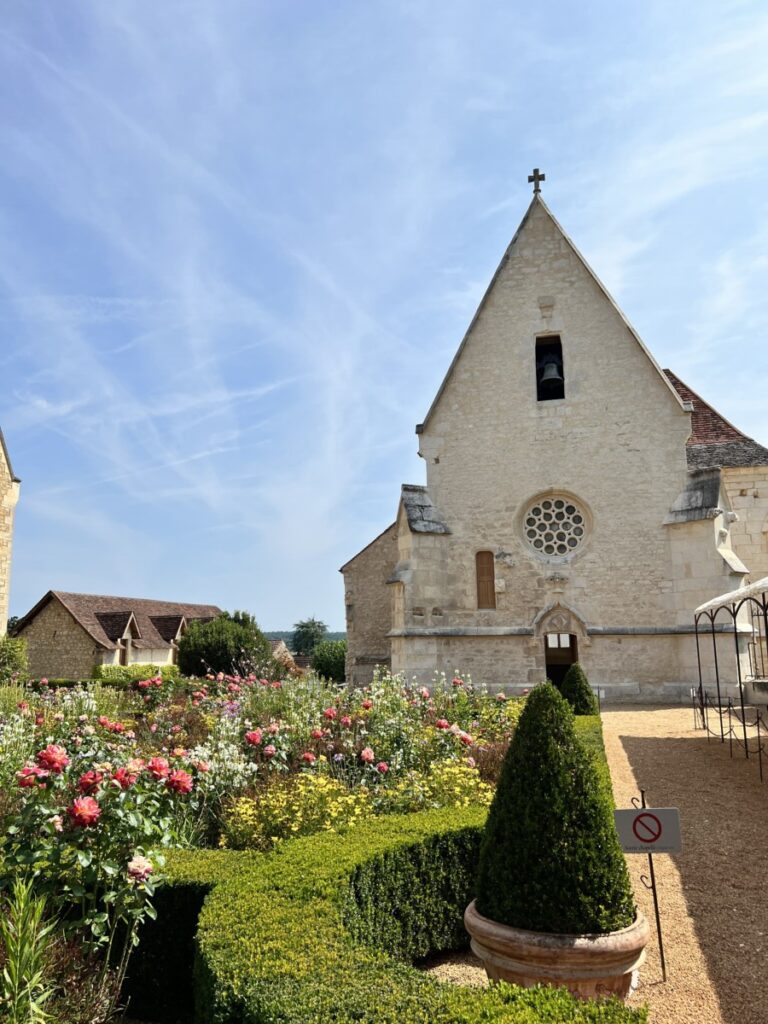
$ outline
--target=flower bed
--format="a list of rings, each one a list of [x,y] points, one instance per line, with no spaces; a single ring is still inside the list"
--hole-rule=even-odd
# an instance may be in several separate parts
[[[483,992],[438,983],[407,963],[430,952],[460,948],[466,944],[461,915],[471,895],[484,811],[483,807],[378,818],[364,823],[347,835],[325,834],[291,842],[268,854],[209,851],[172,853],[168,862],[170,884],[163,892],[158,921],[146,928],[133,976],[133,1014],[145,1013],[163,1024],[176,1024],[190,1008],[189,963],[191,940],[190,927],[200,909],[195,946],[195,1020],[201,1024],[311,1024],[328,1019],[340,1024],[475,1024],[492,1020],[501,1024],[569,1024],[639,1024],[647,1019],[644,1010],[630,1010],[617,1003],[591,1004],[577,1001],[561,990],[523,990],[502,985]]]

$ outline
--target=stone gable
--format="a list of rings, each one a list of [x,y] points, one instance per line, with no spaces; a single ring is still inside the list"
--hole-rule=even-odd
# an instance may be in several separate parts
[[[4,438],[0,430],[0,636],[5,634],[8,615],[10,591],[10,579],[13,533],[15,507],[18,501],[20,482],[14,474]]]

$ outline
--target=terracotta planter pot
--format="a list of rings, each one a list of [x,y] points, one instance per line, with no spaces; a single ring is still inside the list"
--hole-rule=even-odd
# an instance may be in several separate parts
[[[471,949],[482,960],[489,979],[496,981],[501,980],[527,987],[539,984],[568,988],[573,995],[583,998],[597,998],[614,995],[624,1000],[631,990],[633,974],[645,960],[644,950],[649,938],[649,926],[641,912],[631,926],[611,933],[578,935],[534,932],[499,924],[481,915],[473,902],[465,910],[464,921],[471,938]]]

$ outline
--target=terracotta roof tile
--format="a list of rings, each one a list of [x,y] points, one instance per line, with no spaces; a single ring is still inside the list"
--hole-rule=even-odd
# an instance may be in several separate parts
[[[689,469],[700,469],[722,466],[729,467],[759,465],[768,465],[768,449],[741,432],[705,401],[670,370],[664,369],[665,374],[683,400],[694,405],[691,420],[692,432],[687,444]]]
[[[52,599],[57,599],[101,647],[114,650],[130,618],[134,616],[139,635],[133,642],[134,647],[153,649],[168,648],[175,637],[182,619],[207,621],[221,614],[221,609],[215,606],[98,595],[77,594],[50,590],[42,600],[21,619],[16,628],[17,633]]]

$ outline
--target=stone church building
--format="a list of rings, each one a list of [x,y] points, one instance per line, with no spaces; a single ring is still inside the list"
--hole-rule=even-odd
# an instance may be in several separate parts
[[[20,481],[14,474],[10,458],[2,432],[0,429],[0,637],[6,633],[9,604],[9,595],[14,513],[19,495]]]
[[[547,677],[558,679],[575,659],[611,698],[683,699],[697,678],[692,611],[703,602],[768,574],[768,450],[733,427],[671,371],[663,371],[541,198],[537,181],[535,195],[489,286],[423,422],[416,428],[427,484],[403,484],[395,522],[344,566],[348,638],[348,678],[357,684],[369,681],[376,663],[427,682],[436,671],[470,673],[475,681],[515,693]],[[733,653],[734,634],[720,638]]]

